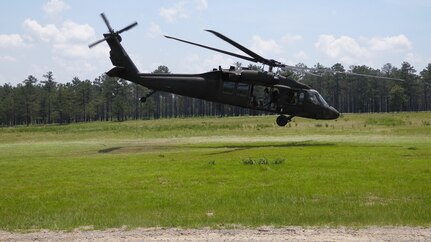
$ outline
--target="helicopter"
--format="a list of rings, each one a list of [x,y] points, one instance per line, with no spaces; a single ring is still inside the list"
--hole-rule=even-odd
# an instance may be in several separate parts
[[[110,46],[110,59],[114,67],[105,74],[111,77],[118,77],[149,88],[150,92],[139,99],[143,102],[157,91],[161,91],[219,103],[232,105],[255,110],[278,114],[276,121],[278,126],[286,126],[295,117],[302,117],[312,119],[331,120],[336,119],[341,115],[334,107],[330,106],[318,92],[309,86],[291,78],[274,73],[272,68],[279,68],[286,70],[305,72],[311,74],[312,68],[305,68],[287,65],[275,60],[265,58],[223,35],[213,30],[206,31],[227,42],[248,55],[248,56],[238,54],[165,35],[166,38],[197,46],[249,61],[269,66],[269,71],[261,71],[244,68],[231,67],[227,69],[215,68],[209,72],[198,74],[157,74],[140,72],[121,44],[122,39],[120,34],[138,25],[137,21],[118,31],[114,31],[104,13],[100,14],[110,32],[103,34],[104,38],[89,45],[89,49],[105,41]]]

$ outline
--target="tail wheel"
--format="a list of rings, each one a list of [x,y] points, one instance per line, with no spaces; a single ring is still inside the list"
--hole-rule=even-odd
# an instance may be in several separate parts
[[[140,101],[143,103],[145,103],[147,99],[148,98],[153,95],[156,91],[155,90],[151,90],[148,94],[140,98]]]

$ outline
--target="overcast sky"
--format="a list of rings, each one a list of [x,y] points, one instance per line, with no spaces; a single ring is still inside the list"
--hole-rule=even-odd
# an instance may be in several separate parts
[[[319,62],[326,66],[341,62],[346,68],[353,64],[363,64],[379,69],[387,62],[399,67],[403,61],[408,61],[420,72],[431,60],[431,1],[427,0],[268,0],[144,0],[126,0],[122,1],[100,0],[3,0],[0,15],[0,84],[9,83],[15,85],[22,82],[29,75],[33,75],[41,81],[45,72],[52,71],[57,82],[69,82],[74,77],[93,80],[112,67],[108,57],[108,44],[103,43],[92,49],[88,49],[88,44],[100,39],[107,29],[99,15],[102,11],[107,15],[114,29],[120,29],[136,20],[140,24],[130,31],[123,33],[123,45],[142,73],[153,71],[159,65],[167,65],[172,72],[179,73],[206,72],[217,66],[227,67],[238,61],[249,64],[242,60],[164,38],[163,33],[227,50],[237,52],[233,47],[203,30],[212,29],[222,33],[267,58],[275,59],[288,64],[304,63],[310,67]]]

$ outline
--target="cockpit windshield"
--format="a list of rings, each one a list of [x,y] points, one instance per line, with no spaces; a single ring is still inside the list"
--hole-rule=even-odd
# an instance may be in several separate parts
[[[327,103],[320,94],[317,94],[317,96],[319,100],[320,103],[324,106],[329,106]]]
[[[323,98],[317,91],[313,90],[309,92],[309,98],[311,102],[317,105],[319,105],[319,104],[323,106],[329,106],[325,100]]]

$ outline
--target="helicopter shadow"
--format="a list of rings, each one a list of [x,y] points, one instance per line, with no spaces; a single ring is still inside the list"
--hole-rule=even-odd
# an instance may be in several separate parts
[[[218,152],[214,152],[206,154],[209,155],[225,154],[234,152],[247,150],[261,148],[283,148],[304,147],[328,147],[337,145],[334,143],[314,143],[310,140],[305,141],[293,142],[274,144],[275,143],[269,144],[241,144],[235,145],[237,144],[229,145],[212,147],[210,148],[221,149],[229,149]],[[209,148],[207,147],[199,147],[202,148]]]
[[[124,147],[113,147],[109,148],[103,149],[98,150],[98,153],[110,153],[114,151],[122,149]]]

